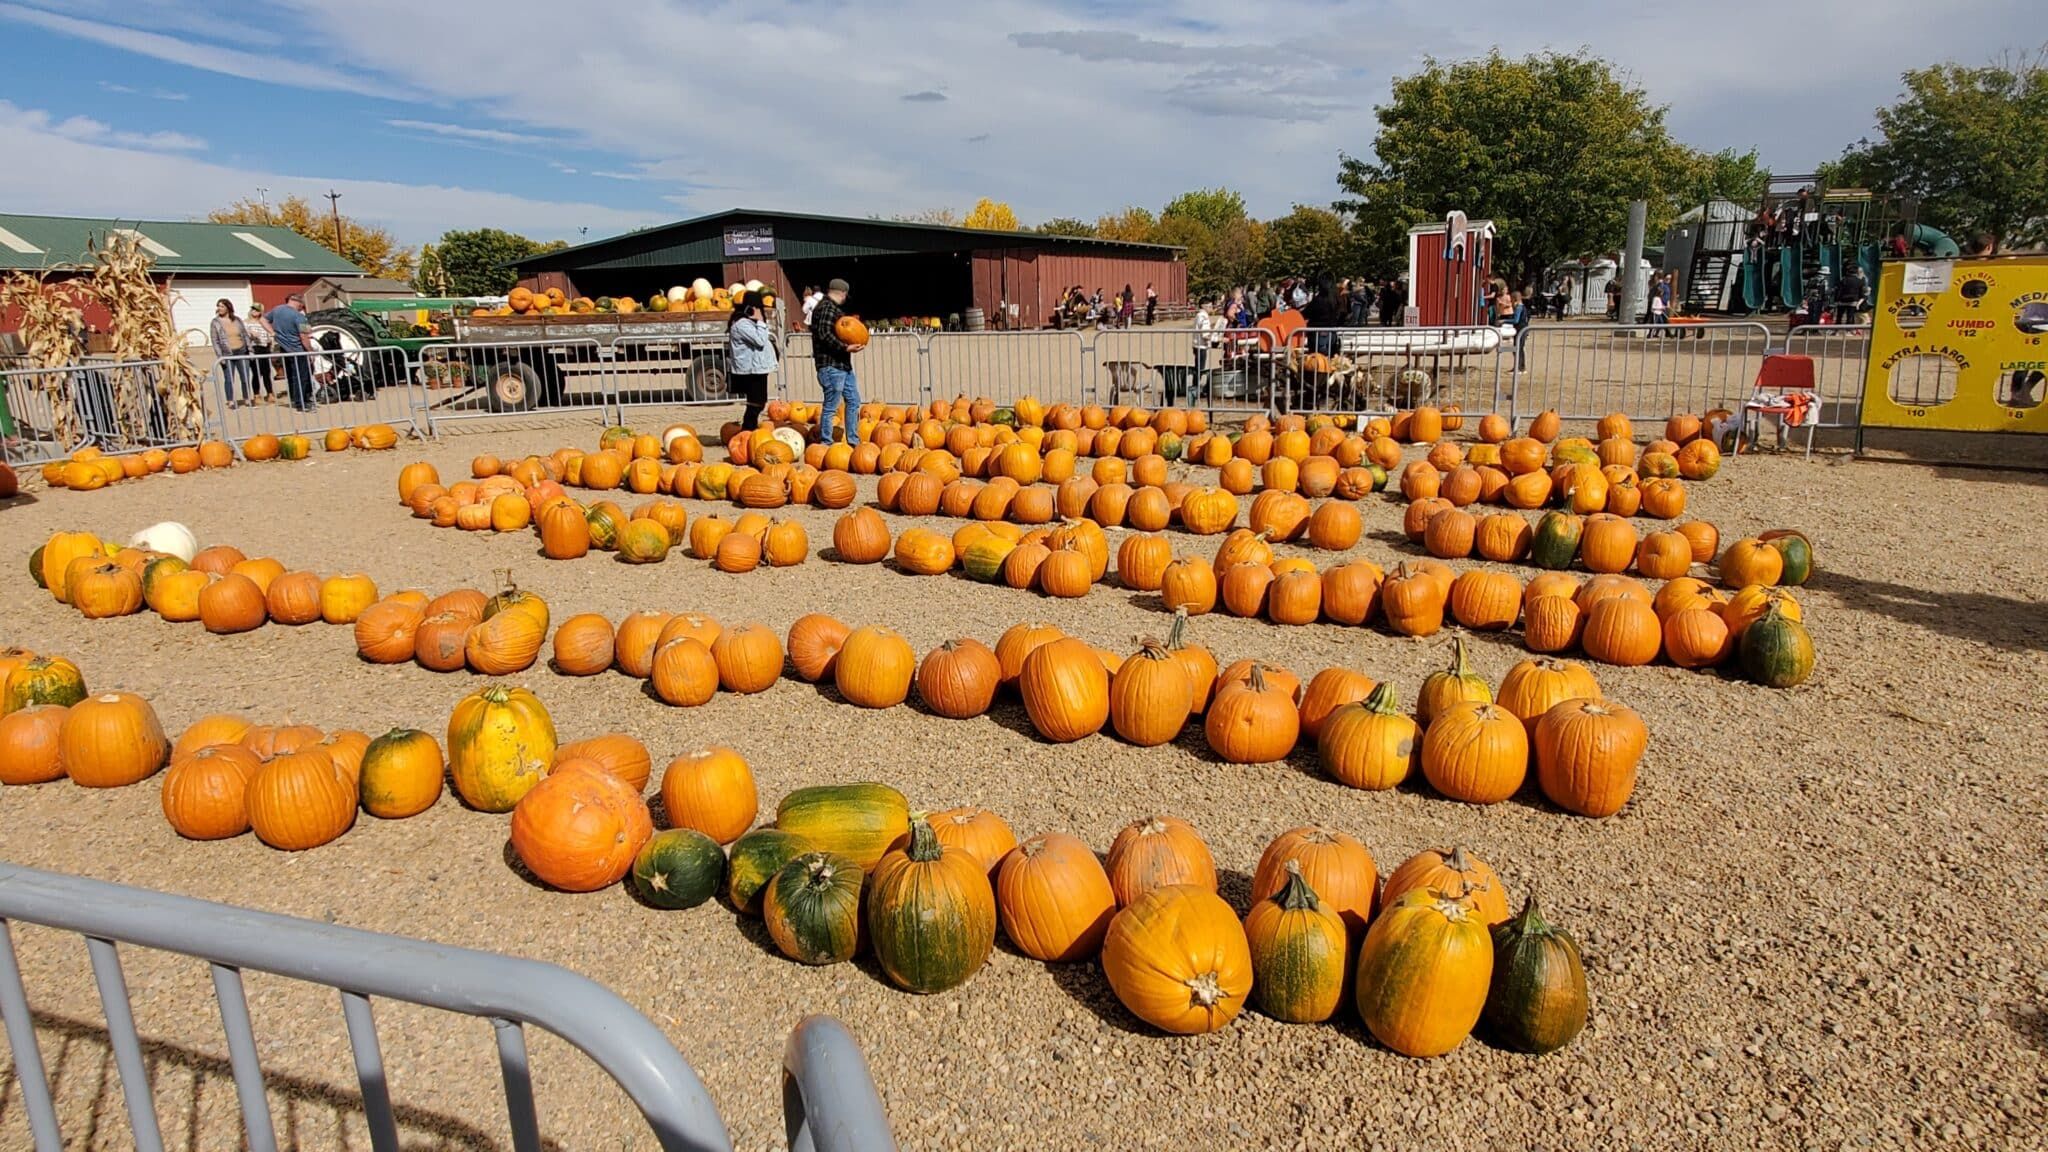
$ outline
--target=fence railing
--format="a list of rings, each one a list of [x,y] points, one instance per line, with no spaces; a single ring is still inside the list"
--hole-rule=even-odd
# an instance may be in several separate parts
[[[36,1152],[61,1152],[65,1145],[14,945],[11,920],[77,933],[85,938],[135,1144],[143,1152],[161,1152],[164,1146],[154,1093],[122,966],[121,944],[186,955],[209,963],[249,1149],[272,1152],[279,1148],[241,973],[247,969],[332,987],[338,992],[373,1148],[393,1152],[401,1146],[371,998],[380,997],[486,1019],[494,1028],[513,1149],[539,1152],[540,1131],[524,1029],[529,1025],[554,1034],[588,1056],[628,1094],[665,1152],[731,1149],[727,1132],[703,1084],[658,1027],[602,985],[555,965],[282,916],[0,863],[0,1006],[23,1105]],[[793,1147],[881,1152],[896,1147],[864,1063],[850,1035],[835,1022],[814,1016],[798,1026],[785,1056],[785,1116]]]
[[[1859,426],[1872,328],[1866,325],[1800,326],[1789,332],[1785,349],[1786,353],[1809,356],[1814,362],[1816,397],[1819,403],[1818,427],[1846,428]]]
[[[1536,324],[1519,333],[1515,341],[1515,371],[1507,415],[1516,425],[1544,410],[1556,410],[1567,421],[1589,421],[1614,411],[1639,419],[1660,422],[1672,414],[1738,406],[1749,395],[1763,359],[1773,348],[1773,334],[1765,324],[1753,322],[1661,324]]]
[[[406,425],[425,435],[416,414],[420,404],[414,361],[396,346],[222,357],[215,361],[206,380],[205,402],[211,436],[237,442],[255,435],[313,434],[371,423]]]
[[[157,361],[88,361],[55,368],[24,367],[0,373],[0,460],[12,465],[29,465],[59,459],[84,447],[97,447],[110,454],[156,447],[173,447],[196,443],[200,437],[189,431],[196,427],[203,435],[205,403],[197,420],[187,421],[187,413],[174,413],[158,385],[161,366]]]

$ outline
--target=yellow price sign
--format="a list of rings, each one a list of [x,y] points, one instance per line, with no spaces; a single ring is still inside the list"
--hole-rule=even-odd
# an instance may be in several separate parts
[[[1865,427],[2048,434],[2048,291],[2048,257],[2026,256],[1892,261],[1881,272],[1867,368],[1861,421]]]

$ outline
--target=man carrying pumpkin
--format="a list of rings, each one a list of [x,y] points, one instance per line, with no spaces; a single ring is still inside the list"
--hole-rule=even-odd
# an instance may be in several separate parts
[[[814,308],[810,328],[813,340],[813,357],[823,396],[823,410],[819,427],[820,442],[833,443],[835,416],[839,405],[844,402],[846,415],[846,440],[850,447],[858,445],[858,410],[861,402],[851,357],[860,348],[847,344],[834,329],[844,314],[843,305],[851,287],[846,280],[834,278],[828,284],[825,296]]]

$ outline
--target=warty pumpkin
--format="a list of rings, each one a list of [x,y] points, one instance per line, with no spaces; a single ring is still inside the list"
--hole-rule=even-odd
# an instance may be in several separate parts
[[[906,846],[887,853],[874,869],[866,896],[868,936],[880,967],[893,983],[911,992],[930,993],[947,990],[966,982],[985,963],[994,943],[996,908],[985,865],[966,850],[941,844],[927,820],[913,821]]]
[[[1414,1058],[1445,1055],[1463,1042],[1481,1016],[1492,974],[1493,947],[1486,923],[1467,907],[1432,890],[1411,891],[1394,901],[1366,933],[1356,970],[1356,997],[1358,1012],[1375,1038],[1394,1051]]]
[[[553,762],[558,743],[555,727],[544,705],[526,688],[491,685],[463,698],[452,712],[446,741],[449,775],[460,798],[470,806],[486,812],[508,812],[543,779]]]
[[[1347,929],[1344,921],[1321,901],[1313,887],[1301,877],[1299,861],[1289,860],[1285,866],[1285,884],[1279,891],[1256,901],[1243,921],[1253,970],[1253,999],[1261,1011],[1285,1023],[1315,1023],[1331,1018],[1340,1004],[1347,973]]]
[[[1119,1001],[1137,1017],[1165,1031],[1180,1034],[1205,1034],[1225,1026],[1239,1014],[1254,982],[1250,950],[1243,928],[1231,908],[1210,890],[1190,885],[1173,885],[1153,890],[1115,915],[1106,933],[1101,955],[1104,973]]]

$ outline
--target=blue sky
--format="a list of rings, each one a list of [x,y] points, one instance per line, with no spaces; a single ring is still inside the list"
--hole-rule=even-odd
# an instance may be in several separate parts
[[[1026,222],[1160,203],[1185,188],[1229,184],[1263,216],[1332,199],[1338,151],[1367,152],[1389,79],[1435,57],[1586,47],[1616,62],[1671,110],[1673,132],[1698,148],[1755,147],[1779,170],[1807,170],[1871,129],[1871,109],[1895,95],[1901,70],[1942,59],[1982,61],[2042,37],[2034,0],[1988,0],[1946,7],[1905,0],[1806,0],[1798,6],[1742,0],[1713,7],[1599,0],[1561,6],[1473,0],[1455,6],[1414,0],[1130,0],[1110,6],[1055,0],[822,5],[813,0],[644,0],[628,5],[303,0],[0,0],[0,210],[180,219],[244,196],[342,192],[342,211],[386,225],[411,244],[453,227],[494,226],[571,240],[740,205],[862,215],[967,207],[980,194],[1009,200]]]

